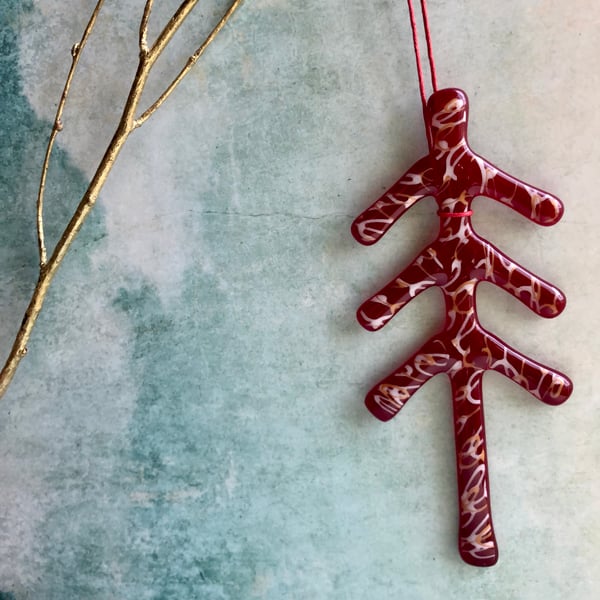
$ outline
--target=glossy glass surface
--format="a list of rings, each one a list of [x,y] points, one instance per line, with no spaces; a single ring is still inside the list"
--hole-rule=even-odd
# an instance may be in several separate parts
[[[377,418],[386,421],[392,418],[415,392],[434,375],[444,373],[449,376],[452,387],[459,499],[459,551],[465,561],[478,567],[496,564],[498,553],[491,515],[482,395],[482,378],[485,370],[494,370],[513,380],[541,401],[556,406],[568,398],[572,390],[572,383],[566,376],[523,355],[483,328],[477,318],[475,291],[480,280],[490,282],[506,290],[540,316],[555,317],[565,308],[566,300],[561,291],[518,264],[476,233],[471,226],[471,202],[476,195],[483,195],[495,199],[540,225],[552,225],[562,217],[563,207],[558,199],[505,173],[471,150],[467,141],[468,99],[459,89],[445,89],[434,93],[427,103],[426,118],[430,142],[430,153],[416,162],[389,190],[354,221],[351,232],[358,242],[367,245],[377,242],[405,211],[424,196],[434,196],[439,206],[440,228],[438,238],[420,253],[399,275],[360,306],[357,315],[362,326],[373,331],[380,329],[413,298],[430,287],[437,286],[442,290],[446,308],[446,318],[443,330],[425,342],[419,350],[367,394],[366,405]]]

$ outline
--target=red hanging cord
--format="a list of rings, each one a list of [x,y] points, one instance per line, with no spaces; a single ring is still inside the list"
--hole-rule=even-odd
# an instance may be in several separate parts
[[[419,47],[417,25],[414,8],[412,0],[407,0],[410,18],[417,69],[419,81],[419,87],[424,111],[426,109],[427,97],[425,89],[424,76]],[[437,91],[437,78],[436,74],[432,48],[431,36],[426,0],[420,0],[421,9],[426,41],[432,88],[434,92]]]
[[[430,69],[431,82],[433,91],[437,91],[437,77],[436,73],[432,47],[430,27],[429,26],[429,20],[426,0],[421,0],[421,8],[426,39]]]
[[[412,0],[407,0],[413,38],[413,43],[416,61],[421,98],[424,110],[426,105],[426,95],[424,81],[424,76],[421,61],[418,38],[416,19]]]

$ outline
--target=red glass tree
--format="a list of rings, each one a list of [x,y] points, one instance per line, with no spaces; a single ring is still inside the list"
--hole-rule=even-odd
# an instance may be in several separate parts
[[[495,199],[540,225],[553,225],[562,217],[563,207],[556,197],[515,179],[473,152],[467,142],[468,101],[465,93],[455,88],[433,92],[426,106],[425,118],[429,142],[429,154],[419,160],[379,199],[353,222],[352,232],[357,241],[368,246],[377,242],[405,211],[425,196],[433,196],[439,205],[440,228],[438,237],[401,274],[359,307],[357,320],[368,330],[378,330],[415,296],[434,285],[441,288],[445,300],[446,318],[443,330],[424,343],[418,351],[391,374],[372,388],[366,398],[366,407],[383,422],[391,419],[420,387],[436,374],[447,373],[452,388],[459,500],[459,551],[465,562],[478,566],[490,566],[496,563],[498,555],[491,514],[482,396],[482,378],[485,370],[494,370],[513,380],[541,401],[554,406],[564,402],[572,392],[572,384],[566,376],[523,355],[483,328],[477,318],[475,292],[479,281],[488,281],[504,289],[542,317],[555,317],[564,309],[566,301],[561,291],[525,269],[474,232],[471,223],[471,202],[476,195],[483,195]]]

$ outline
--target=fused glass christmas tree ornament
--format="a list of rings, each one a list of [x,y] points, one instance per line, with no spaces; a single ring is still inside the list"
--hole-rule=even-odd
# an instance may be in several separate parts
[[[440,229],[437,238],[394,279],[360,306],[357,315],[361,325],[371,331],[379,330],[410,300],[428,288],[436,286],[442,290],[446,311],[445,327],[392,373],[373,387],[366,397],[366,407],[383,422],[391,419],[420,387],[436,374],[444,373],[449,376],[452,390],[459,500],[459,551],[464,561],[477,566],[491,566],[497,562],[498,553],[491,515],[482,394],[482,377],[486,370],[493,370],[511,379],[546,404],[557,405],[565,401],[572,391],[571,381],[564,375],[525,356],[482,327],[477,316],[475,294],[478,283],[484,280],[503,288],[540,316],[555,317],[564,309],[567,300],[561,291],[518,264],[474,231],[471,222],[471,204],[475,196],[486,196],[504,204],[540,225],[553,225],[562,217],[563,204],[554,196],[512,177],[472,151],[467,142],[468,99],[463,91],[453,88],[435,91],[426,103],[425,116],[430,152],[418,161],[380,198],[353,221],[352,232],[356,240],[365,245],[374,244],[414,203],[427,196],[434,196],[439,208]]]

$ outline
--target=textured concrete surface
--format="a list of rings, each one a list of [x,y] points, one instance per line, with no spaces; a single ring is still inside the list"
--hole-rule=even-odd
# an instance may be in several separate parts
[[[432,291],[411,304],[382,332],[368,335],[353,319],[356,306],[402,267],[430,238],[436,223],[430,200],[412,209],[379,245],[367,249],[351,241],[349,222],[426,149],[404,2],[249,0],[173,98],[128,142],[92,216],[59,273],[30,344],[30,351],[0,407],[0,599],[355,600],[466,598],[518,600],[592,599],[599,583],[596,558],[600,549],[599,398],[597,281],[600,264],[596,180],[599,167],[600,116],[597,110],[600,8],[590,2],[429,0],[440,85],[463,87],[471,98],[471,146],[502,168],[564,198],[568,213],[556,228],[542,229],[486,199],[478,200],[475,224],[488,239],[568,293],[568,310],[553,322],[538,318],[499,290],[482,287],[479,297],[482,322],[527,353],[570,374],[576,394],[560,408],[544,407],[499,375],[486,377],[486,408],[493,505],[501,556],[497,567],[479,571],[461,563],[455,548],[457,513],[449,387],[441,377],[428,384],[391,424],[378,424],[362,407],[363,393],[440,325],[440,297]],[[36,277],[34,201],[45,141],[68,66],[69,48],[79,36],[94,3],[89,0],[0,0],[0,344],[6,354]],[[135,64],[135,37],[142,1],[108,2],[76,79],[49,182],[47,221],[51,238],[55,240],[91,175],[113,129]],[[159,68],[147,101],[215,21],[226,2],[204,2]],[[153,32],[178,2],[159,2]]]

